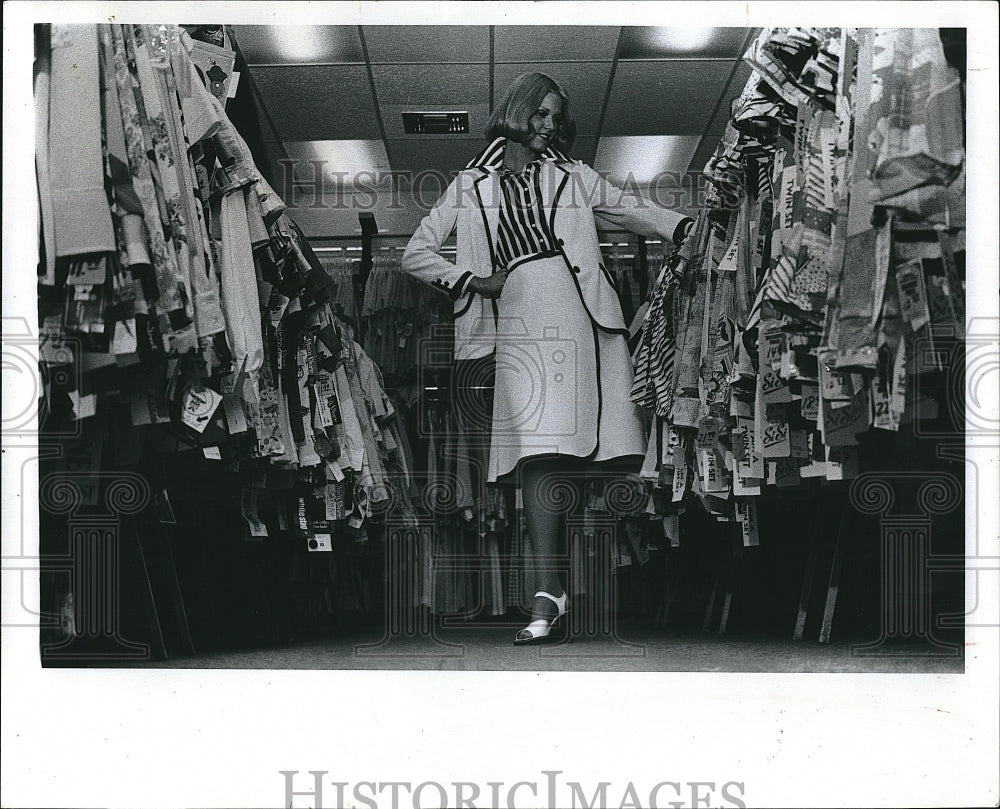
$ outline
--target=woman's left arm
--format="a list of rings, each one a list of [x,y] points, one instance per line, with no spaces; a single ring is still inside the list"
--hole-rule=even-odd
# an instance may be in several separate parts
[[[646,236],[655,236],[678,245],[682,243],[695,221],[684,214],[659,205],[645,196],[618,188],[587,165],[581,162],[574,165],[572,170],[596,215],[616,226]]]

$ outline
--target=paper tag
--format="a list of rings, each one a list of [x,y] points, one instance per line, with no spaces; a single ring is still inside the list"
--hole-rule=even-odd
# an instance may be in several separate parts
[[[672,502],[678,502],[683,498],[687,485],[687,467],[685,463],[681,462],[674,467],[674,472],[672,486]]]
[[[710,416],[706,416],[698,423],[697,447],[703,449],[711,449],[716,446],[721,425],[719,420]]]
[[[100,254],[95,257],[89,258],[74,258],[69,262],[67,273],[66,284],[74,286],[102,286],[106,281],[106,255]]]
[[[129,320],[116,322],[112,346],[112,352],[115,356],[115,361],[120,368],[139,363],[136,330],[134,319]]]
[[[310,552],[332,552],[332,536],[328,533],[316,533],[308,536],[307,541],[307,547]]]
[[[680,543],[680,538],[679,515],[666,515],[662,518],[662,522],[664,534],[668,539],[671,547],[679,547]]]
[[[227,394],[223,398],[224,413],[227,425],[228,432],[233,435],[242,433],[247,431],[248,427],[242,401],[237,395]]]
[[[866,431],[870,424],[870,405],[868,393],[866,389],[853,398],[847,407],[834,408],[827,402],[823,401],[823,443],[829,447],[852,445],[856,445],[856,434]]]
[[[790,458],[809,459],[810,456],[807,433],[803,430],[791,430],[789,435],[790,447]]]
[[[96,414],[96,407],[97,397],[95,393],[82,395],[77,390],[72,390],[67,392],[72,404],[74,412],[74,420],[80,420],[91,417]]]
[[[887,377],[888,369],[884,363],[880,362],[871,383],[872,424],[873,428],[893,431],[897,431],[900,425],[899,415],[892,410]]]
[[[203,432],[223,399],[221,395],[212,389],[201,385],[190,385],[185,389],[182,400],[181,419],[184,424],[199,433]]]
[[[761,377],[761,387],[765,404],[787,403],[791,402],[791,393],[787,380],[783,379],[778,371],[771,370],[765,370]]]
[[[247,486],[242,490],[240,502],[242,516],[247,523],[249,527],[251,537],[256,538],[263,537],[268,535],[267,528],[260,519],[259,514],[259,501],[260,489],[252,486]]]
[[[326,519],[331,520],[342,520],[346,518],[344,499],[344,488],[342,484],[336,483],[327,483],[324,488],[324,502]]]
[[[841,446],[839,447],[826,447],[826,480],[846,480],[856,478],[858,474],[858,451],[856,447]]]
[[[850,400],[853,393],[848,375],[834,370],[834,364],[837,352],[828,351],[820,353],[818,361],[820,389],[823,400]]]
[[[738,497],[743,496],[757,496],[761,494],[761,478],[756,478],[746,477],[739,474],[739,469],[733,479],[733,485],[732,490],[734,495]]]
[[[925,285],[923,269],[919,260],[912,260],[896,269],[896,280],[902,315],[903,319],[909,323],[912,330],[917,331],[930,322],[930,316]]]
[[[732,241],[717,268],[718,272],[735,272],[738,268],[739,240],[739,233],[738,229]]]
[[[799,466],[794,458],[782,458],[768,463],[774,465],[774,477],[775,485],[779,487],[789,487],[798,485],[801,482],[799,472]]]
[[[735,512],[742,531],[742,539],[744,547],[752,547],[759,546],[759,532],[755,499],[750,498],[736,500]]]
[[[784,333],[777,330],[761,331],[759,342],[760,364],[762,368],[772,368],[776,366],[780,366],[781,357],[785,349],[786,342]]]
[[[873,282],[873,291],[872,312],[870,324],[874,328],[882,314],[883,302],[891,263],[892,233],[892,227],[893,217],[889,215],[883,225],[877,231],[875,235],[875,272]]]
[[[801,389],[801,399],[800,410],[802,418],[814,420],[817,418],[819,403],[819,385],[816,383],[803,383]]]
[[[217,446],[203,447],[203,454],[206,459],[222,460],[221,449]]]

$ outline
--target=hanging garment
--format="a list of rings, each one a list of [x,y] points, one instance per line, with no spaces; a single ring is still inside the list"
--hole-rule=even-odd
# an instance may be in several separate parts
[[[51,44],[51,74],[48,116],[48,177],[56,255],[63,256],[117,251],[108,200],[104,185],[99,54],[97,24],[53,25]]]
[[[35,26],[35,55],[33,85],[34,113],[36,146],[35,157],[36,183],[38,195],[38,211],[39,241],[41,253],[38,269],[39,283],[51,286],[56,283],[55,272],[56,252],[53,205],[49,164],[49,128],[51,73],[51,25],[40,24]]]
[[[180,274],[173,246],[164,236],[164,224],[161,219],[157,195],[146,154],[147,148],[134,90],[134,79],[129,70],[129,60],[122,26],[109,26],[117,87],[128,154],[128,160],[133,186],[142,206],[144,224],[148,240],[158,294],[155,304],[157,312],[162,313],[185,309],[189,302],[185,286]]]
[[[243,187],[222,195],[219,214],[222,231],[220,259],[221,301],[226,323],[226,334],[236,367],[244,367],[250,377],[259,371],[263,358],[261,323],[256,276],[251,246],[245,194]]]

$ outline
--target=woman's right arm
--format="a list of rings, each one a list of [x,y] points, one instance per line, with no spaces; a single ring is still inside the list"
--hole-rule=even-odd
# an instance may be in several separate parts
[[[477,277],[470,269],[457,266],[439,255],[443,243],[454,230],[461,206],[474,204],[467,198],[462,201],[461,194],[463,176],[460,172],[421,223],[407,245],[402,258],[402,268],[419,279],[448,294],[455,301],[469,290],[469,282]]]

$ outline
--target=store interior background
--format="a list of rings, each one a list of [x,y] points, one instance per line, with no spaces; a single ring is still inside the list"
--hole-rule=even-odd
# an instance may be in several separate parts
[[[751,71],[740,58],[754,33],[753,29],[555,26],[235,26],[231,28],[250,83],[230,105],[259,165],[280,196],[293,198],[285,168],[293,165],[301,204],[292,213],[309,238],[360,234],[356,210],[337,201],[350,196],[350,176],[361,173],[402,173],[402,182],[381,182],[372,211],[382,234],[411,234],[443,188],[424,172],[446,177],[461,169],[484,144],[483,135],[490,110],[520,73],[537,71],[551,76],[568,91],[578,133],[570,156],[622,180],[630,175],[640,187],[656,177],[659,199],[678,199],[688,211],[692,203],[681,178],[699,178],[728,121],[730,100],[739,94]],[[406,135],[403,126],[403,111],[468,111],[469,133],[460,135]],[[317,180],[313,161],[321,161],[327,206],[316,206],[311,184]],[[346,184],[332,173],[347,174]],[[415,189],[407,177],[418,177]]]
[[[677,195],[688,213],[697,214],[702,170],[718,144],[730,115],[730,101],[739,95],[752,70],[741,58],[757,29],[542,26],[233,26],[229,27],[237,52],[238,89],[226,110],[251,148],[258,168],[290,207],[289,214],[319,250],[337,244],[360,250],[359,206],[342,203],[356,191],[344,177],[397,173],[403,179],[383,180],[364,211],[373,214],[384,246],[402,246],[443,189],[438,181],[411,187],[406,175],[450,176],[481,148],[489,111],[517,75],[536,70],[554,77],[570,94],[578,134],[571,155],[618,179],[631,175],[640,185],[658,176],[658,193],[671,192],[664,175],[678,177]],[[619,605],[613,637],[592,637],[546,651],[514,649],[511,640],[523,617],[515,614],[465,627],[460,619],[431,620],[397,656],[380,642],[388,619],[378,603],[383,570],[375,554],[352,559],[345,579],[332,581],[310,570],[318,555],[301,552],[291,564],[278,544],[246,542],[238,506],[240,491],[236,482],[212,475],[214,467],[180,461],[170,474],[184,473],[190,498],[174,498],[176,563],[191,635],[186,641],[163,615],[165,661],[170,666],[267,667],[797,671],[954,670],[963,664],[954,655],[858,657],[850,652],[851,643],[877,642],[881,625],[877,521],[860,522],[845,559],[832,644],[817,643],[836,517],[825,494],[770,493],[760,500],[761,546],[733,551],[730,533],[704,515],[690,514],[687,544],[669,569],[623,570],[617,578]],[[468,110],[468,135],[408,135],[403,132],[402,112]],[[960,612],[964,601],[962,573],[936,573],[932,612]],[[965,523],[960,509],[935,524],[936,550],[961,553]],[[791,642],[805,575],[815,577],[804,641]],[[819,560],[812,559],[809,536],[819,516],[830,520]],[[144,635],[149,621],[138,609],[122,628],[130,638]],[[727,627],[705,605],[720,600],[719,588],[729,589]],[[601,239],[634,249],[635,236],[606,230]],[[126,580],[124,594],[141,604],[148,596]],[[960,644],[961,626],[937,632]],[[912,454],[898,464],[922,464],[926,459]],[[196,655],[183,651],[192,639]],[[155,558],[140,562],[154,571]]]

